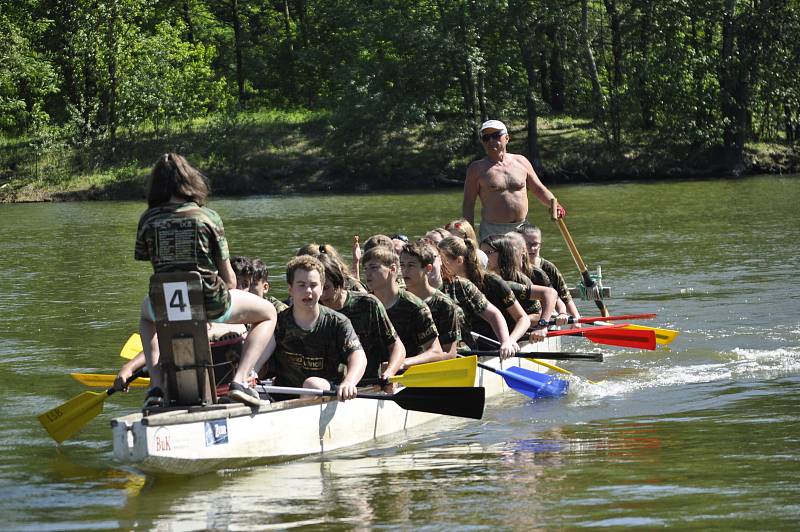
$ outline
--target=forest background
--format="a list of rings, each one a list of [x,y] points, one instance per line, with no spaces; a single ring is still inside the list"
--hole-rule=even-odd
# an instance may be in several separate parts
[[[800,0],[272,0],[0,0],[0,201],[142,197],[149,167],[163,151],[180,151],[210,176],[215,193],[235,194],[426,187],[459,183],[469,162],[483,155],[476,127],[487,118],[504,120],[510,127],[512,151],[527,155],[546,182],[733,176],[759,172],[800,173]]]

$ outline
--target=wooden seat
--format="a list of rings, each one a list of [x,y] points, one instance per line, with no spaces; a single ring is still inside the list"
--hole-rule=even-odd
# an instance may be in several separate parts
[[[211,350],[208,339],[206,314],[200,273],[195,272],[174,272],[151,275],[149,295],[156,319],[155,323],[160,354],[159,358],[165,385],[165,406],[181,406],[204,405],[216,403],[216,389]]]

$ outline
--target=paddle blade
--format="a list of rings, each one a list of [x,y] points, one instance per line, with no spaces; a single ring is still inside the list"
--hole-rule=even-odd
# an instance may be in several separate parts
[[[86,424],[102,412],[104,400],[110,395],[106,392],[101,393],[86,391],[65,403],[39,416],[38,420],[56,442],[61,443],[83,428]]]
[[[137,333],[133,333],[124,345],[120,352],[120,357],[130,360],[136,357],[139,353],[143,351],[143,347],[140,335]]]
[[[588,331],[582,334],[588,339],[593,342],[610,345],[646,350],[656,350],[656,340],[655,333],[649,330],[608,329],[600,331]]]
[[[484,411],[485,397],[485,387],[445,387],[443,388],[405,388],[392,396],[387,396],[386,399],[394,400],[398,405],[405,409],[474,419],[481,419]]]
[[[679,335],[679,331],[668,329],[651,327],[631,324],[625,326],[624,329],[629,330],[652,330],[655,334],[657,344],[662,345],[670,344]]]
[[[516,391],[532,398],[547,397],[557,397],[566,394],[568,389],[568,381],[556,378],[556,377],[516,366],[512,366],[504,370],[498,370],[498,372],[504,379],[507,385]]]
[[[470,387],[474,385],[477,371],[477,357],[467,357],[446,360],[411,366],[402,374],[390,378],[390,382],[398,382],[407,387]]]
[[[86,386],[102,388],[108,388],[113,386],[115,381],[116,375],[106,374],[93,374],[71,373],[70,375],[73,379]],[[128,387],[149,387],[150,379],[145,377],[141,377],[130,383]]]

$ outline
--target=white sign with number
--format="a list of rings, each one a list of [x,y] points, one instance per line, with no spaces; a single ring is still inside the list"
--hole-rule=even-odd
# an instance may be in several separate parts
[[[168,321],[186,321],[192,319],[191,308],[189,301],[188,282],[168,282],[163,285]]]

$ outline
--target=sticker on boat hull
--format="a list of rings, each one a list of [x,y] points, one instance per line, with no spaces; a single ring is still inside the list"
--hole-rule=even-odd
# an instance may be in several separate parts
[[[205,438],[207,447],[215,445],[224,444],[228,443],[228,434],[227,419],[220,420],[205,421]]]

